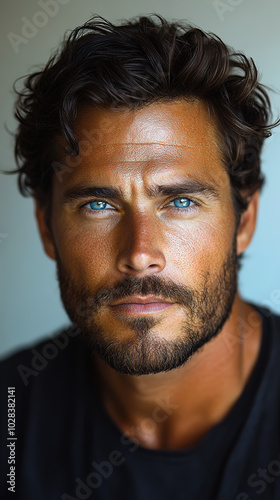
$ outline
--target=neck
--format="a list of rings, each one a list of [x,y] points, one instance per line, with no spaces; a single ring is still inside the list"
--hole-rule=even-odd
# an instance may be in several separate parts
[[[202,348],[183,366],[169,372],[141,376],[121,375],[96,356],[94,356],[94,364],[100,383],[99,388],[104,406],[111,417],[121,430],[131,438],[148,448],[180,449],[192,446],[199,442],[208,431],[225,417],[242,393],[256,362],[260,346],[261,332],[261,321],[255,310],[236,295],[231,314],[220,333]]]

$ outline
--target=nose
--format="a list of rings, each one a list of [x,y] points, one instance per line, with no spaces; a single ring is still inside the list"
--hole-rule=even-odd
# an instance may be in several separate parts
[[[164,254],[161,248],[160,233],[159,228],[152,216],[141,214],[135,214],[128,217],[123,222],[121,234],[121,246],[117,258],[117,267],[119,271],[128,275],[146,275],[158,273],[164,269],[166,262]]]

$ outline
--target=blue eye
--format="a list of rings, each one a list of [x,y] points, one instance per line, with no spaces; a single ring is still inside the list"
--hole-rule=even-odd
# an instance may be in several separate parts
[[[110,208],[114,208],[106,202],[101,200],[97,200],[95,201],[90,202],[86,205],[85,206],[90,208],[90,209],[98,211]]]
[[[175,204],[173,205],[177,208],[189,208],[192,203],[193,205],[193,203],[190,199],[186,198],[178,198],[169,203],[171,204]]]

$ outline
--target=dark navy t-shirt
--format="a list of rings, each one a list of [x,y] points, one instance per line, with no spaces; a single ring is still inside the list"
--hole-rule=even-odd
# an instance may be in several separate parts
[[[79,499],[120,500],[280,500],[280,411],[280,318],[263,309],[258,309],[263,321],[263,333],[260,353],[252,374],[241,396],[224,420],[210,430],[197,446],[183,450],[151,450],[140,446],[123,434],[111,419],[103,407],[97,391],[87,346],[74,327],[31,348],[18,353],[2,362],[0,370],[1,396],[0,422],[1,426],[1,476],[0,499],[12,498],[22,500],[75,500]],[[152,418],[165,420],[172,411],[172,402],[159,400]],[[7,413],[8,387],[15,388],[15,426]],[[7,462],[15,459],[15,477],[9,476],[11,464]],[[13,388],[9,398],[12,415],[13,405]],[[15,480],[15,493],[11,490],[13,484],[11,478]],[[8,431],[15,431],[15,436],[8,435]]]

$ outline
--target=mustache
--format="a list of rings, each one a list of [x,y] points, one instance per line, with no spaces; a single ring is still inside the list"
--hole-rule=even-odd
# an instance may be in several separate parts
[[[94,303],[97,308],[103,305],[106,305],[114,301],[126,298],[135,295],[147,296],[152,295],[165,299],[169,299],[184,306],[189,307],[193,304],[195,296],[191,288],[184,285],[179,285],[171,280],[164,279],[154,275],[139,278],[131,276],[126,277],[123,281],[111,287],[102,288],[97,291],[93,299]]]

